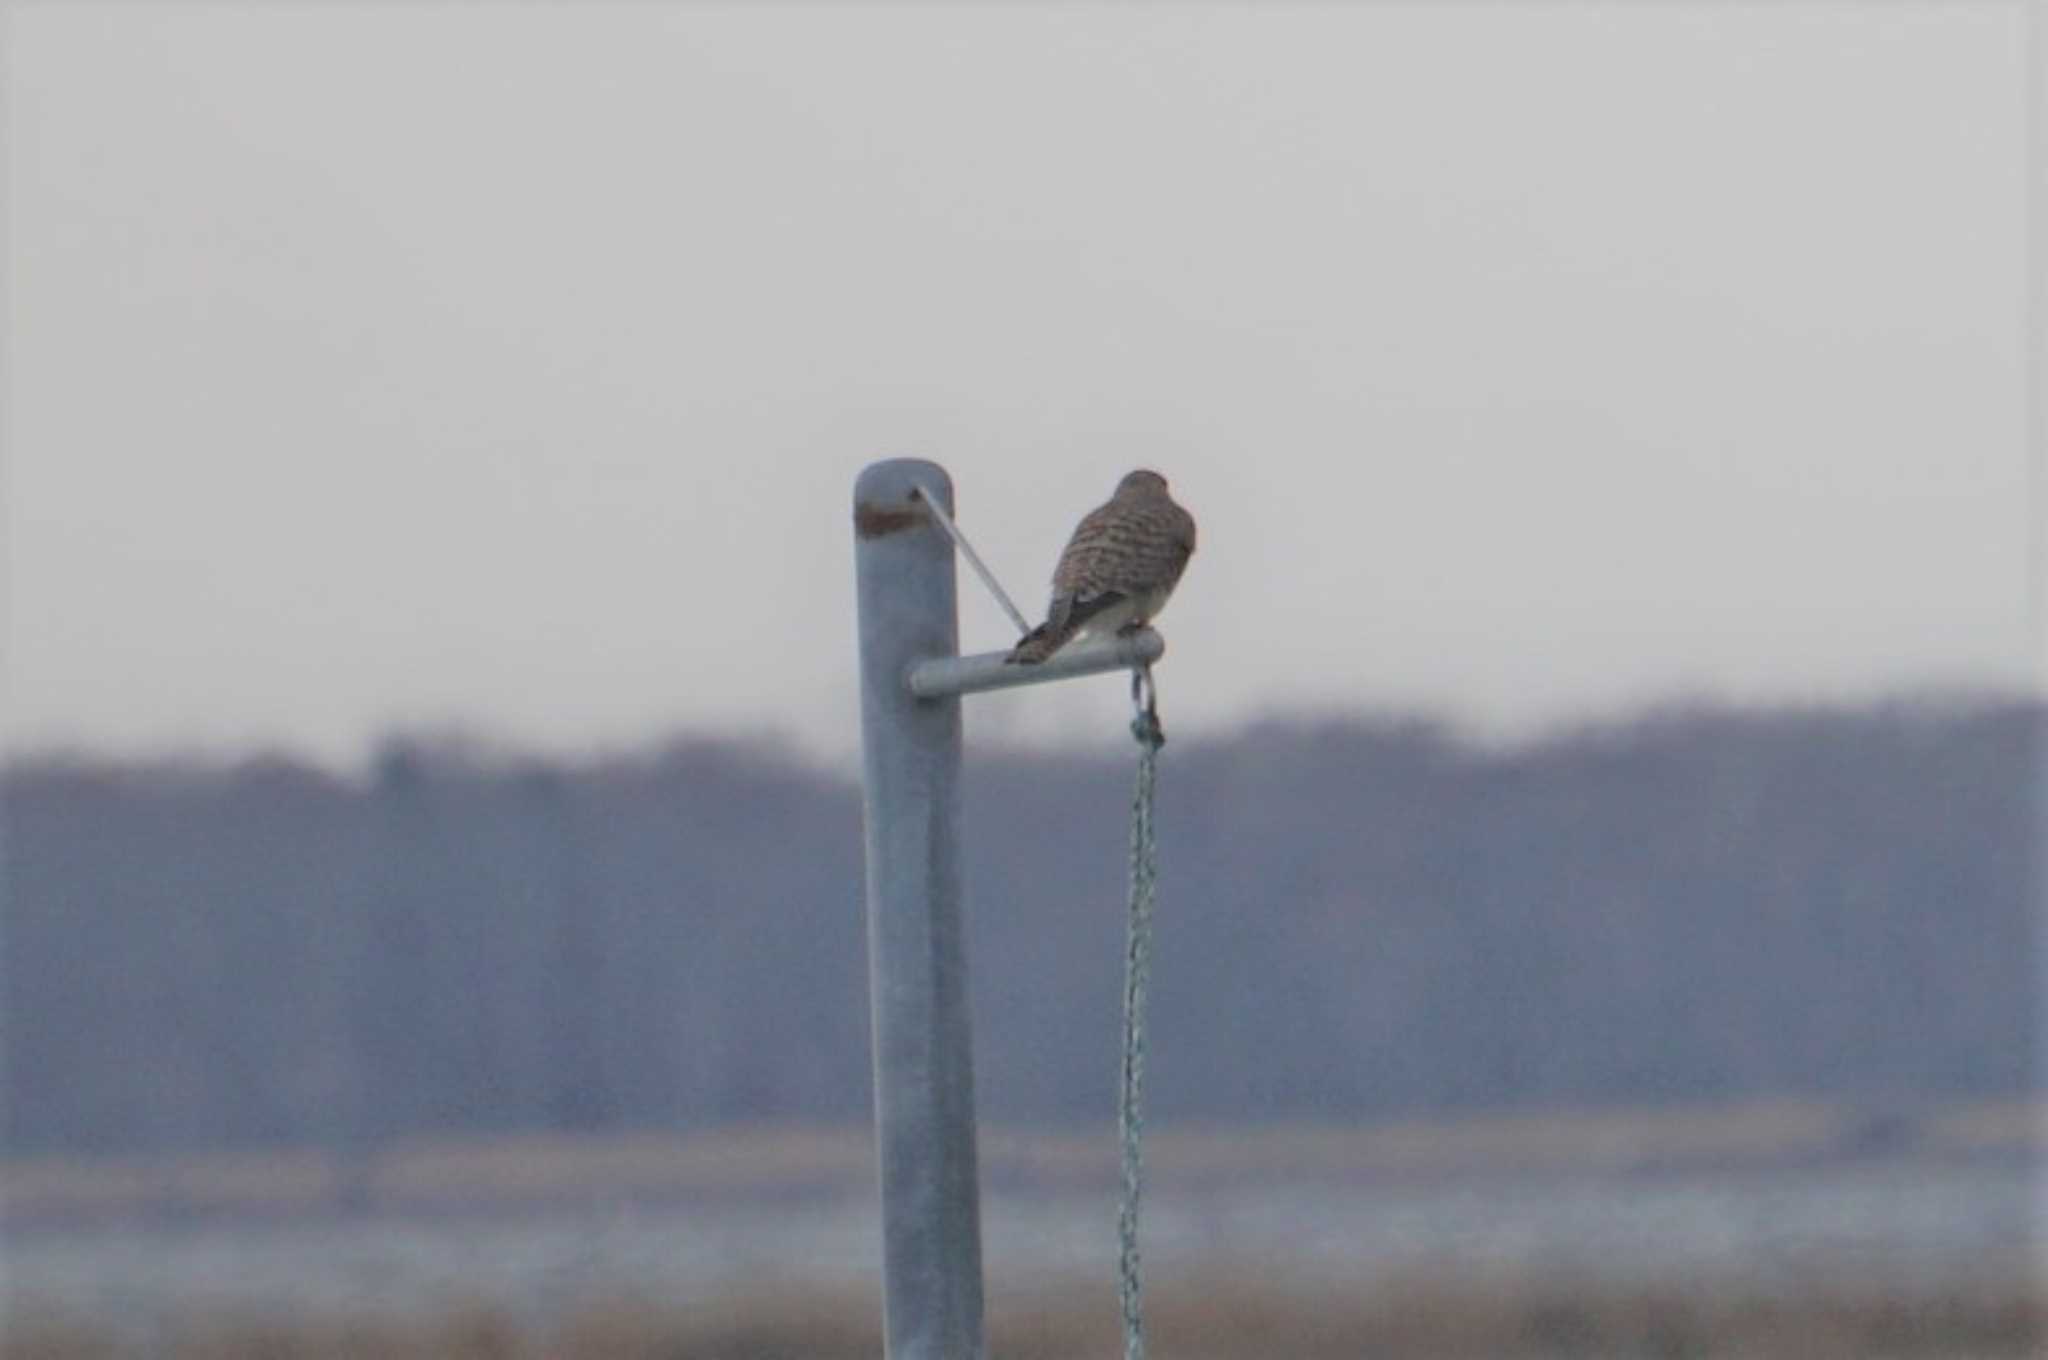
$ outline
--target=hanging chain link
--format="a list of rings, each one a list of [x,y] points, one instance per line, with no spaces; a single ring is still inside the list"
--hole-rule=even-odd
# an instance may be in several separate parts
[[[1144,1346],[1138,1230],[1142,1183],[1143,1084],[1146,1052],[1145,1013],[1149,980],[1153,908],[1156,886],[1156,846],[1152,825],[1157,754],[1165,739],[1159,723],[1150,667],[1133,670],[1132,694],[1136,713],[1131,728],[1140,750],[1133,804],[1128,919],[1123,997],[1123,1038],[1118,1122],[1121,1151],[1121,1191],[1119,1211],[1119,1298],[1122,1314],[1125,1360],[1143,1360]]]

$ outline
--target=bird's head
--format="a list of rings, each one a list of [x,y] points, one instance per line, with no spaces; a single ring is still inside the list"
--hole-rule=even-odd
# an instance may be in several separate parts
[[[1138,469],[1128,473],[1120,480],[1115,493],[1118,497],[1135,495],[1164,496],[1169,492],[1166,479],[1156,472],[1146,469]]]

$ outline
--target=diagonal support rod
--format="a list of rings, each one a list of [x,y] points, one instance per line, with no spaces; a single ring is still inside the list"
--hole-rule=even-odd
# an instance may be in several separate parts
[[[969,542],[953,522],[938,498],[932,495],[921,482],[914,485],[913,494],[926,505],[933,517],[952,540],[988,589],[1011,619],[1021,634],[1030,632],[1032,627]]]

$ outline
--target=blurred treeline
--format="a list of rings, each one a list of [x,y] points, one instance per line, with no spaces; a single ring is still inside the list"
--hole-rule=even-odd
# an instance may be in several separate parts
[[[2016,702],[1948,700],[1842,709],[1672,711],[1490,751],[1423,720],[1272,724],[1214,740],[1181,727],[1163,756],[1159,817],[1163,866],[1150,1095],[1158,1118],[1211,1121],[1346,1120],[1482,1107],[1659,1102],[1802,1092],[1891,1105],[2023,1093],[2036,1078],[2038,799],[2048,709]],[[868,1070],[858,788],[764,746],[689,740],[637,756],[550,765],[436,740],[391,740],[356,783],[280,758],[224,767],[40,759],[6,772],[4,1137],[20,1153],[315,1142],[365,1147],[405,1133],[687,1127],[770,1120],[853,1122],[866,1117]],[[1099,1124],[1112,1108],[1131,750],[1115,733],[1099,757],[998,755],[970,763],[965,819],[981,1107],[997,1121]]]

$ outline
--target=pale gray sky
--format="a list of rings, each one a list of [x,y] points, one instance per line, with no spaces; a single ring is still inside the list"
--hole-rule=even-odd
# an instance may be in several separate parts
[[[952,468],[966,530],[1029,609],[1072,522],[1133,465],[1159,467],[1202,522],[1203,544],[1163,624],[1168,727],[1192,735],[1273,709],[1418,707],[1507,734],[1676,696],[1815,699],[1948,683],[2033,684],[2027,569],[2025,13],[2014,3],[898,6],[15,4],[8,10],[8,712],[11,744],[145,751],[283,744],[349,764],[389,724],[456,724],[544,750],[619,744],[678,729],[781,730],[832,756],[853,749],[850,482],[869,459],[915,453]],[[974,737],[1121,740],[1121,680],[973,700]],[[965,645],[1006,646],[1009,626],[963,576]]]

